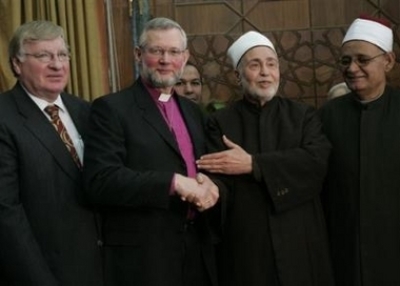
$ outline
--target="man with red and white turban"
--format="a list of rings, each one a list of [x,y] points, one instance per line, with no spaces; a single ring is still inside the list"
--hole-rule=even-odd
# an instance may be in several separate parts
[[[336,283],[341,286],[400,286],[400,113],[400,91],[387,85],[386,75],[395,65],[395,55],[393,51],[393,33],[389,23],[385,20],[362,16],[352,23],[342,42],[340,64],[344,79],[351,92],[330,101],[320,110],[325,132],[333,146],[323,196],[330,238]]]

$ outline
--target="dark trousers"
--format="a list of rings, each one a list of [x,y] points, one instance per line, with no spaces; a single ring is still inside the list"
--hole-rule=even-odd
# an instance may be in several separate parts
[[[211,286],[211,282],[207,271],[201,250],[201,245],[195,224],[193,222],[189,222],[185,224],[183,231],[184,232],[183,241],[183,253],[184,257],[183,270],[183,285],[188,286]]]
[[[168,243],[164,243],[166,237],[158,237],[152,236],[147,239],[134,244],[133,241],[124,245],[118,244],[112,244],[105,242],[104,246],[105,260],[105,274],[106,286],[193,286],[212,286],[211,280],[206,266],[197,224],[192,222],[187,222],[178,230],[168,232]]]

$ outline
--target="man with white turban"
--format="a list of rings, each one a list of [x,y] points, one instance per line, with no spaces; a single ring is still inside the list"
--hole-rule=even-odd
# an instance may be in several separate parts
[[[333,146],[325,187],[323,191],[323,202],[326,212],[331,245],[333,262],[337,285],[344,286],[389,286],[400,285],[400,115],[400,91],[388,86],[386,80],[386,75],[395,64],[395,56],[392,50],[393,44],[393,34],[389,24],[384,21],[365,16],[361,16],[352,23],[347,32],[342,43],[340,63],[344,79],[351,92],[341,97],[331,100],[320,110],[325,132]]]
[[[211,115],[208,125],[209,149],[212,153],[205,155],[197,162],[199,167],[215,174],[220,174],[229,188],[226,220],[223,225],[222,242],[219,249],[219,270],[221,286],[295,286],[306,285],[331,286],[333,282],[325,222],[319,196],[326,171],[331,145],[321,131],[321,123],[313,108],[307,105],[277,96],[280,75],[278,57],[274,47],[270,40],[260,33],[250,31],[234,42],[228,50],[228,56],[231,60],[238,80],[243,88],[244,98],[228,107]]]

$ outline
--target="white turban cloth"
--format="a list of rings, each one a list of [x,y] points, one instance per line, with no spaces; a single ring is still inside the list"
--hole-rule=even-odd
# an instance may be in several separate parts
[[[347,31],[345,36],[342,42],[342,45],[349,41],[355,40],[359,40],[366,41],[373,44],[377,46],[386,52],[391,52],[393,49],[393,34],[392,29],[383,24],[373,20],[359,18],[354,20]]]
[[[251,49],[258,46],[265,46],[270,48],[276,53],[274,46],[270,40],[265,36],[257,32],[253,31],[249,31],[237,39],[229,48],[227,52],[228,56],[232,62],[234,68],[238,68],[237,67],[241,59],[246,52]]]

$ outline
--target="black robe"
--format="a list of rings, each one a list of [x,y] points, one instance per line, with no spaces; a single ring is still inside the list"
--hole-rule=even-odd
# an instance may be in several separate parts
[[[208,123],[209,147],[211,152],[226,149],[221,140],[223,134],[253,156],[254,172],[250,175],[225,176],[225,182],[229,185],[227,218],[223,226],[222,242],[219,248],[220,276],[221,286],[328,286],[333,284],[325,222],[319,196],[326,171],[328,157],[331,145],[321,131],[321,124],[313,109],[306,105],[276,96],[262,108],[252,104],[246,100],[242,100],[223,110],[212,115]]]
[[[387,87],[384,94],[378,99],[367,104],[362,104],[356,100],[352,93],[331,101],[324,106],[320,110],[325,132],[333,146],[326,183],[323,193],[323,200],[326,212],[333,257],[334,267],[337,283],[342,286],[400,286],[400,100],[400,91]]]

